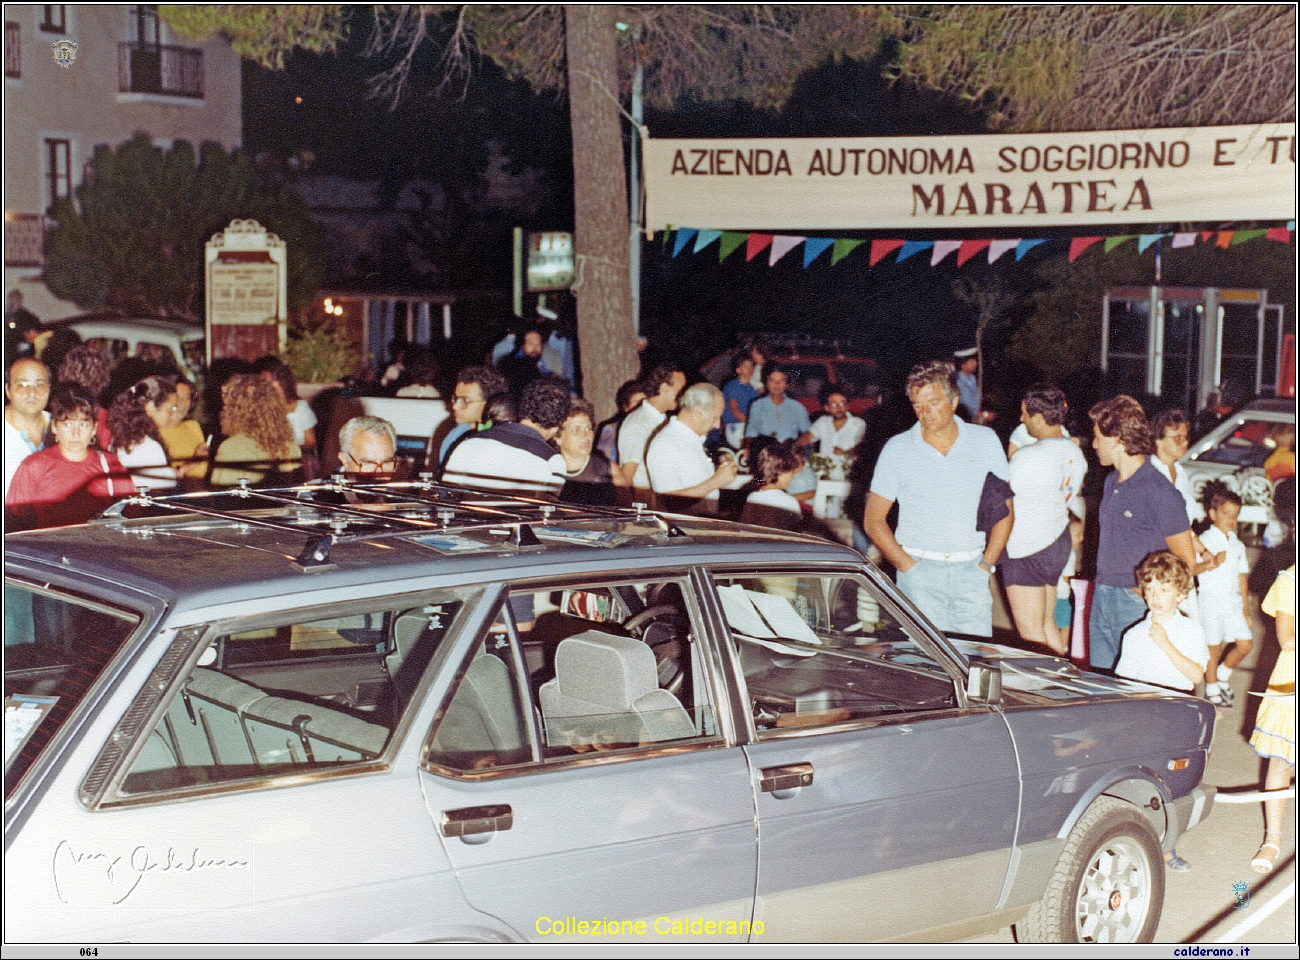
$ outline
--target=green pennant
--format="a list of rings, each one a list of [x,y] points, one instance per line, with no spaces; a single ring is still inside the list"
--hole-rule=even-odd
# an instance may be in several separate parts
[[[1136,235],[1122,235],[1118,236],[1113,236],[1105,238],[1103,248],[1105,253],[1109,253],[1118,246],[1129,240],[1135,239]]]
[[[1230,245],[1236,245],[1261,236],[1267,233],[1267,229],[1253,229],[1247,230],[1235,231]]]
[[[747,232],[724,231],[720,239],[719,256],[719,263],[725,261],[728,256],[747,240],[748,236]]]
[[[859,239],[836,239],[833,245],[832,251],[831,264],[833,266],[853,251],[858,246],[866,241]]]
[[[668,224],[663,232],[662,246],[665,250],[668,249],[671,236],[675,228],[672,224]]]

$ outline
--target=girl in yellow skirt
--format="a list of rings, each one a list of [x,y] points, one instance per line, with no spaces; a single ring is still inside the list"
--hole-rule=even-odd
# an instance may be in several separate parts
[[[1250,741],[1258,755],[1269,760],[1265,781],[1265,791],[1283,790],[1289,785],[1295,766],[1296,729],[1295,610],[1296,589],[1295,564],[1279,574],[1262,604],[1262,610],[1276,619],[1276,630],[1281,650],[1257,716],[1256,725]],[[1284,799],[1265,800],[1265,838],[1250,866],[1259,874],[1269,874],[1281,849]]]

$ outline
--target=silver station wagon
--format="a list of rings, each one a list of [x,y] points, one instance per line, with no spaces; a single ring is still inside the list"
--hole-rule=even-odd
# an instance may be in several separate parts
[[[1215,717],[1206,701],[1078,671],[1066,661],[939,634],[876,569],[848,548],[802,536],[709,520],[501,498],[423,483],[366,486],[338,483],[125,501],[88,525],[5,537],[5,938],[8,942],[573,940],[762,942],[960,938],[1015,923],[1021,941],[1148,941],[1156,934],[1165,888],[1163,851],[1210,812],[1214,790],[1201,786]]]

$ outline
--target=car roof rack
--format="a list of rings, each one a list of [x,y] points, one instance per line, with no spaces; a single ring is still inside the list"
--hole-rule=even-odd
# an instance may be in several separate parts
[[[146,489],[109,507],[93,523],[98,525],[192,517],[225,520],[236,526],[264,528],[303,537],[303,548],[296,561],[303,570],[328,566],[333,545],[423,534],[466,534],[476,532],[506,532],[508,545],[521,548],[542,546],[534,526],[548,527],[564,522],[652,520],[669,539],[687,536],[678,526],[640,504],[628,509],[569,504],[473,488],[438,485],[423,473],[417,482],[356,483],[341,477],[285,488],[254,488],[245,480],[225,490],[155,497]]]

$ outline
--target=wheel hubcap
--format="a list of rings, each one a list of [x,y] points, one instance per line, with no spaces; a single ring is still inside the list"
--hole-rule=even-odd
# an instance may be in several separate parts
[[[1079,940],[1085,942],[1112,943],[1134,942],[1139,935],[1150,909],[1152,867],[1141,843],[1129,837],[1119,837],[1109,842],[1097,852],[1085,872],[1076,901],[1076,923]]]

